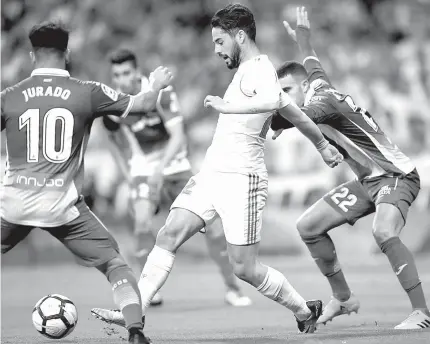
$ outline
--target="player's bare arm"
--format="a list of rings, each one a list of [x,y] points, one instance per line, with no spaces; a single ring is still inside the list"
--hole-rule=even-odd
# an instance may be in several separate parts
[[[308,13],[305,7],[297,7],[297,19],[296,28],[294,31],[287,21],[283,20],[283,25],[289,35],[298,45],[300,50],[303,63],[309,74],[309,81],[311,82],[317,79],[322,79],[330,83],[330,81],[324,71],[320,63],[316,53],[311,44],[311,28]]]
[[[247,103],[233,103],[227,102],[218,96],[214,96],[208,95],[204,101],[204,106],[207,108],[212,107],[217,111],[221,113],[238,114],[251,114],[264,113],[274,111],[280,108],[282,103],[280,97],[267,101],[263,101],[256,99]]]
[[[133,97],[133,105],[130,111],[136,113],[147,112],[152,110],[155,108],[158,97],[161,90],[170,85],[172,80],[173,80],[173,76],[171,72],[168,68],[160,66],[155,69],[150,75],[149,79],[150,83],[149,89],[141,92],[134,96]]]
[[[279,114],[285,118],[290,122],[305,136],[313,143],[322,156],[323,159],[328,166],[332,168],[336,166],[343,161],[343,155],[333,146],[326,140],[316,124],[302,111],[299,108],[295,103],[290,103],[285,107],[278,110]]]

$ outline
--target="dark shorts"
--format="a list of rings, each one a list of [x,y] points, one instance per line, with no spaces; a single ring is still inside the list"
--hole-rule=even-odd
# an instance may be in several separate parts
[[[332,190],[322,198],[339,213],[344,216],[348,223],[352,225],[359,219],[374,212],[378,204],[385,203],[392,204],[398,208],[405,222],[409,208],[418,195],[420,188],[420,178],[418,172],[415,170],[406,175],[393,176],[381,176],[370,179],[350,181],[339,186]]]
[[[165,207],[168,209],[173,202],[180,193],[192,176],[191,170],[179,173],[165,176],[163,186],[160,191],[148,184],[148,177],[140,176],[133,179],[131,186],[130,197],[133,202],[142,199],[148,200],[154,203],[158,208]]]
[[[64,225],[57,227],[45,227],[40,229],[47,231],[65,245],[75,256],[79,264],[90,267],[98,266],[116,257],[119,253],[118,244],[100,221],[89,209],[81,198],[76,205],[81,215],[74,220]],[[26,237],[34,227],[10,223],[2,218],[1,221],[1,249],[2,255],[10,250]]]

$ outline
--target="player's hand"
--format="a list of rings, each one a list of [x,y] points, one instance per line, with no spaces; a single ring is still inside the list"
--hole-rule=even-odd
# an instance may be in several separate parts
[[[337,148],[330,144],[329,145],[320,151],[320,153],[324,161],[330,168],[334,168],[335,167],[342,162],[344,158],[342,154],[339,152]]]
[[[226,102],[221,98],[217,96],[215,96],[207,95],[204,101],[204,107],[208,108],[210,107],[214,109],[219,112],[223,113],[225,108],[224,107],[226,104]]]
[[[296,11],[297,13],[297,21],[296,26],[301,26],[310,29],[310,23],[308,19],[308,13],[305,7],[297,7]],[[296,31],[292,29],[288,22],[284,19],[283,24],[287,32],[292,39],[296,42],[297,42],[297,36]]]
[[[149,80],[149,82],[151,86],[154,90],[159,91],[165,88],[170,85],[173,79],[173,76],[171,72],[167,67],[159,66],[154,71],[150,73]]]
[[[276,138],[279,137],[285,129],[279,129],[273,132],[275,133],[272,135],[272,139],[274,140],[278,139]]]

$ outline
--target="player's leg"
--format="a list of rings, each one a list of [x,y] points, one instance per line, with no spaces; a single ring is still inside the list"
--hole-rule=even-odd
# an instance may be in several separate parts
[[[352,181],[341,185],[332,190],[303,213],[297,221],[297,228],[302,239],[308,248],[314,260],[321,272],[327,279],[332,289],[333,295],[330,301],[324,309],[322,316],[318,319],[318,323],[325,323],[340,315],[358,311],[360,304],[358,300],[350,289],[344,275],[339,262],[334,244],[328,232],[332,229],[346,223],[353,225],[356,220],[373,211],[373,206],[367,195],[357,181]]]
[[[123,321],[123,325],[130,331],[130,337],[137,336],[142,337],[140,343],[149,343],[149,341],[142,340],[143,335],[135,334],[143,328],[142,319],[141,303],[137,283],[133,273],[120,254],[117,243],[97,217],[90,211],[82,199],[76,205],[81,216],[67,224],[57,228],[43,228],[65,245],[75,256],[80,264],[89,267],[95,267],[104,274],[112,286],[114,302],[121,309],[124,316]]]
[[[331,287],[333,295],[338,301],[345,301],[349,299],[351,292],[339,263],[334,244],[328,232],[330,230],[348,222],[346,218],[331,207],[324,199],[320,199],[303,213],[297,221],[296,226],[303,241],[306,245],[311,255],[321,272],[327,279]]]
[[[176,252],[182,244],[199,231],[204,228],[205,224],[211,222],[216,215],[216,213],[208,199],[206,178],[196,175],[190,179],[185,187],[172,205],[171,210],[165,224],[160,230],[157,236],[155,245],[149,255],[143,270],[138,285],[141,296],[143,313],[144,315],[152,298],[164,284],[169,275],[174,263]],[[110,319],[114,318],[115,314],[109,314],[109,310],[97,310],[97,312],[101,312]]]
[[[175,207],[170,212],[165,224],[160,230],[157,236],[155,245],[149,255],[146,263],[143,269],[139,282],[139,289],[141,294],[143,311],[145,312],[153,297],[160,289],[163,286],[169,275],[173,266],[177,250],[190,238],[201,230],[205,225],[204,220],[193,212],[183,208]]]
[[[205,237],[209,253],[211,257],[217,265],[220,271],[227,289],[225,300],[227,304],[234,306],[248,306],[252,304],[252,302],[250,298],[244,295],[239,286],[237,278],[234,273],[232,264],[230,263],[225,236],[220,218],[216,218],[210,225],[206,226]]]
[[[407,216],[408,209],[418,194],[419,190],[419,174],[415,171],[404,177],[386,178],[367,184],[369,191],[376,200],[376,213],[373,225],[373,235],[382,252],[386,255],[400,283],[407,294],[410,300],[413,312],[406,320],[396,327],[398,329],[417,329],[426,327],[430,327],[430,313],[426,301],[414,258],[410,251],[403,243],[399,237],[400,233],[404,226]]]
[[[1,253],[4,254],[8,252],[20,242],[26,238],[33,228],[29,226],[19,225],[11,223],[2,218],[1,217],[1,222],[0,226],[1,230]]]
[[[268,185],[267,176],[256,174],[245,175],[237,174],[218,174],[213,182],[218,186],[215,201],[215,207],[222,220],[228,247],[229,258],[236,276],[254,287],[263,295],[289,309],[294,313],[299,324],[299,332],[313,332],[316,328],[315,323],[322,310],[322,301],[308,305],[313,308],[311,311],[306,302],[291,285],[282,273],[261,263],[258,258],[259,243],[261,239],[262,214],[266,202]]]
[[[234,274],[231,263],[230,265],[227,249],[227,245],[221,221],[218,216],[214,221],[206,225],[204,237],[206,241],[210,257],[212,258],[217,265],[220,271],[227,289],[225,300],[228,304],[235,306],[247,306],[253,303],[248,297],[243,295],[238,284],[238,280]],[[165,177],[165,182],[164,187],[165,193],[162,195],[167,196],[160,200],[163,206],[167,201],[169,207],[179,195],[186,185],[188,181],[192,176],[190,171],[184,171],[186,172],[179,173]]]
[[[155,294],[164,284],[169,275],[174,263],[176,252],[182,244],[198,232],[204,228],[206,223],[210,223],[216,215],[216,213],[210,201],[208,178],[205,175],[197,174],[190,179],[171,206],[171,210],[164,225],[158,233],[155,245],[148,257],[147,262],[144,267],[139,281],[139,289],[141,294],[143,311],[145,313],[150,301]]]
[[[135,177],[131,186],[131,198],[133,210],[134,226],[134,230],[136,247],[134,248],[136,257],[139,261],[140,266],[139,273],[146,262],[149,253],[153,248],[155,241],[154,229],[152,226],[152,220],[159,204],[160,193],[159,190],[152,189],[150,185],[147,182],[147,177]]]

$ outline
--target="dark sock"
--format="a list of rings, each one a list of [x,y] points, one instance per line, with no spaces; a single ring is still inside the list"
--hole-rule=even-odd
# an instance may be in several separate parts
[[[139,291],[136,280],[131,270],[128,266],[124,265],[115,269],[109,274],[108,278],[112,286],[114,301],[121,311],[124,317],[127,329],[136,328],[141,329],[143,328],[142,319],[142,309]]]
[[[320,270],[327,278],[331,286],[333,292],[333,296],[340,301],[345,301],[349,299],[351,292],[339,264],[334,244],[328,234],[323,234],[318,236],[310,238],[302,238]]]
[[[380,245],[380,249],[387,257],[394,271],[398,278],[400,283],[408,295],[413,309],[420,309],[427,310],[426,302],[423,290],[414,259],[411,253],[408,249],[402,242],[399,237],[392,237]]]

